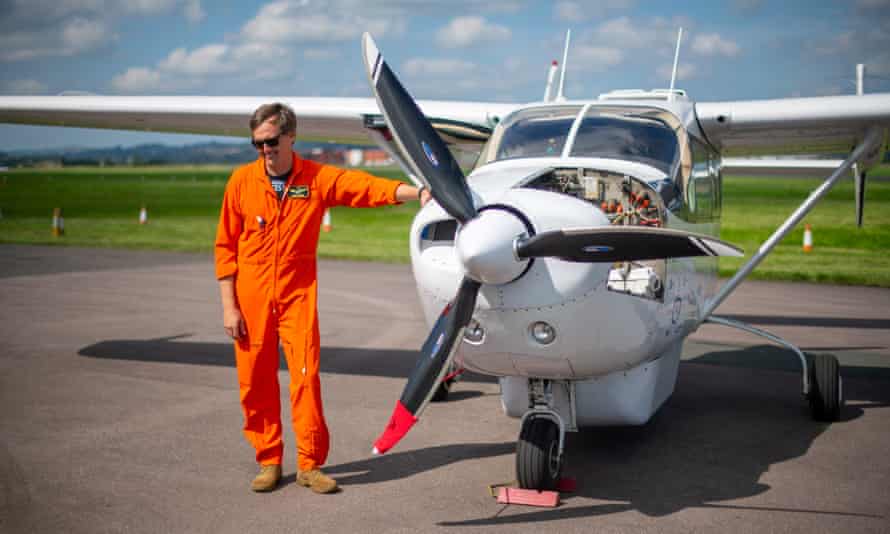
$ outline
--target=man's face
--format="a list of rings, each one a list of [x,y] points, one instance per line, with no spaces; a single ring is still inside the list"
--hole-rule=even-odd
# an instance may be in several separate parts
[[[258,152],[262,154],[267,170],[274,174],[286,172],[290,167],[292,159],[292,146],[295,140],[294,136],[286,134],[280,132],[279,126],[271,119],[260,124],[252,133],[252,139],[256,147],[259,141],[270,141],[274,142],[277,138],[277,145],[273,146],[267,142],[257,147]]]

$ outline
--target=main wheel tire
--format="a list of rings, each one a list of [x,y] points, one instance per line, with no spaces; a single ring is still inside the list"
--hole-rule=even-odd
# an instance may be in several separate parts
[[[809,400],[813,418],[819,421],[833,422],[839,420],[843,399],[838,360],[833,354],[813,354],[810,360],[810,389]]]
[[[517,476],[520,487],[524,489],[545,490],[551,490],[555,488],[560,477],[561,465],[561,459],[559,455],[559,429],[556,423],[548,419],[537,417],[527,420],[522,428],[517,446],[516,465]]]

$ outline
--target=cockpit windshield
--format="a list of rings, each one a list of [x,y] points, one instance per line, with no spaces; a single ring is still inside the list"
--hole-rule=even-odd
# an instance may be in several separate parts
[[[679,157],[679,147],[677,133],[662,117],[666,112],[649,108],[590,107],[582,118],[576,135],[568,153],[574,157],[609,158],[646,164],[670,175]],[[578,106],[555,106],[523,110],[508,118],[498,126],[479,160],[480,165],[493,161],[516,158],[561,157],[573,124],[582,108]]]
[[[501,133],[495,148],[491,161],[516,158],[539,157],[559,157],[571,127],[581,108],[580,106],[560,106],[558,107],[536,108],[515,114],[499,126]]]
[[[571,149],[570,155],[577,157],[592,157],[618,159],[646,164],[669,174],[678,154],[678,145],[676,136],[673,130],[660,120],[636,115],[615,115],[602,113],[592,108],[580,123],[577,135]]]

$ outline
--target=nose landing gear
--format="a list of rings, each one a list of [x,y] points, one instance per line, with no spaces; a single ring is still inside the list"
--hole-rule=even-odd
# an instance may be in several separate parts
[[[524,489],[547,490],[554,490],[560,478],[562,466],[562,444],[560,426],[548,417],[530,416],[524,420],[517,445],[516,462],[517,479],[520,487]]]
[[[516,462],[517,478],[520,488],[542,491],[555,489],[559,481],[563,464],[564,441],[567,425],[559,410],[566,413],[571,431],[576,429],[574,417],[574,389],[570,382],[541,379],[528,379],[529,410],[522,416],[520,435],[517,443]]]

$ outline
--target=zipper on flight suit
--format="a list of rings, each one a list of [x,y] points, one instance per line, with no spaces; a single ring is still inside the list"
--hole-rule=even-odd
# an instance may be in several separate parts
[[[272,308],[273,314],[277,316],[277,286],[279,271],[280,228],[279,219],[280,219],[284,201],[287,199],[287,192],[292,182],[296,176],[293,172],[292,166],[291,174],[284,186],[284,190],[280,199],[273,189],[272,193],[276,201],[276,211],[273,219],[275,222],[275,254],[273,276],[273,299]]]

